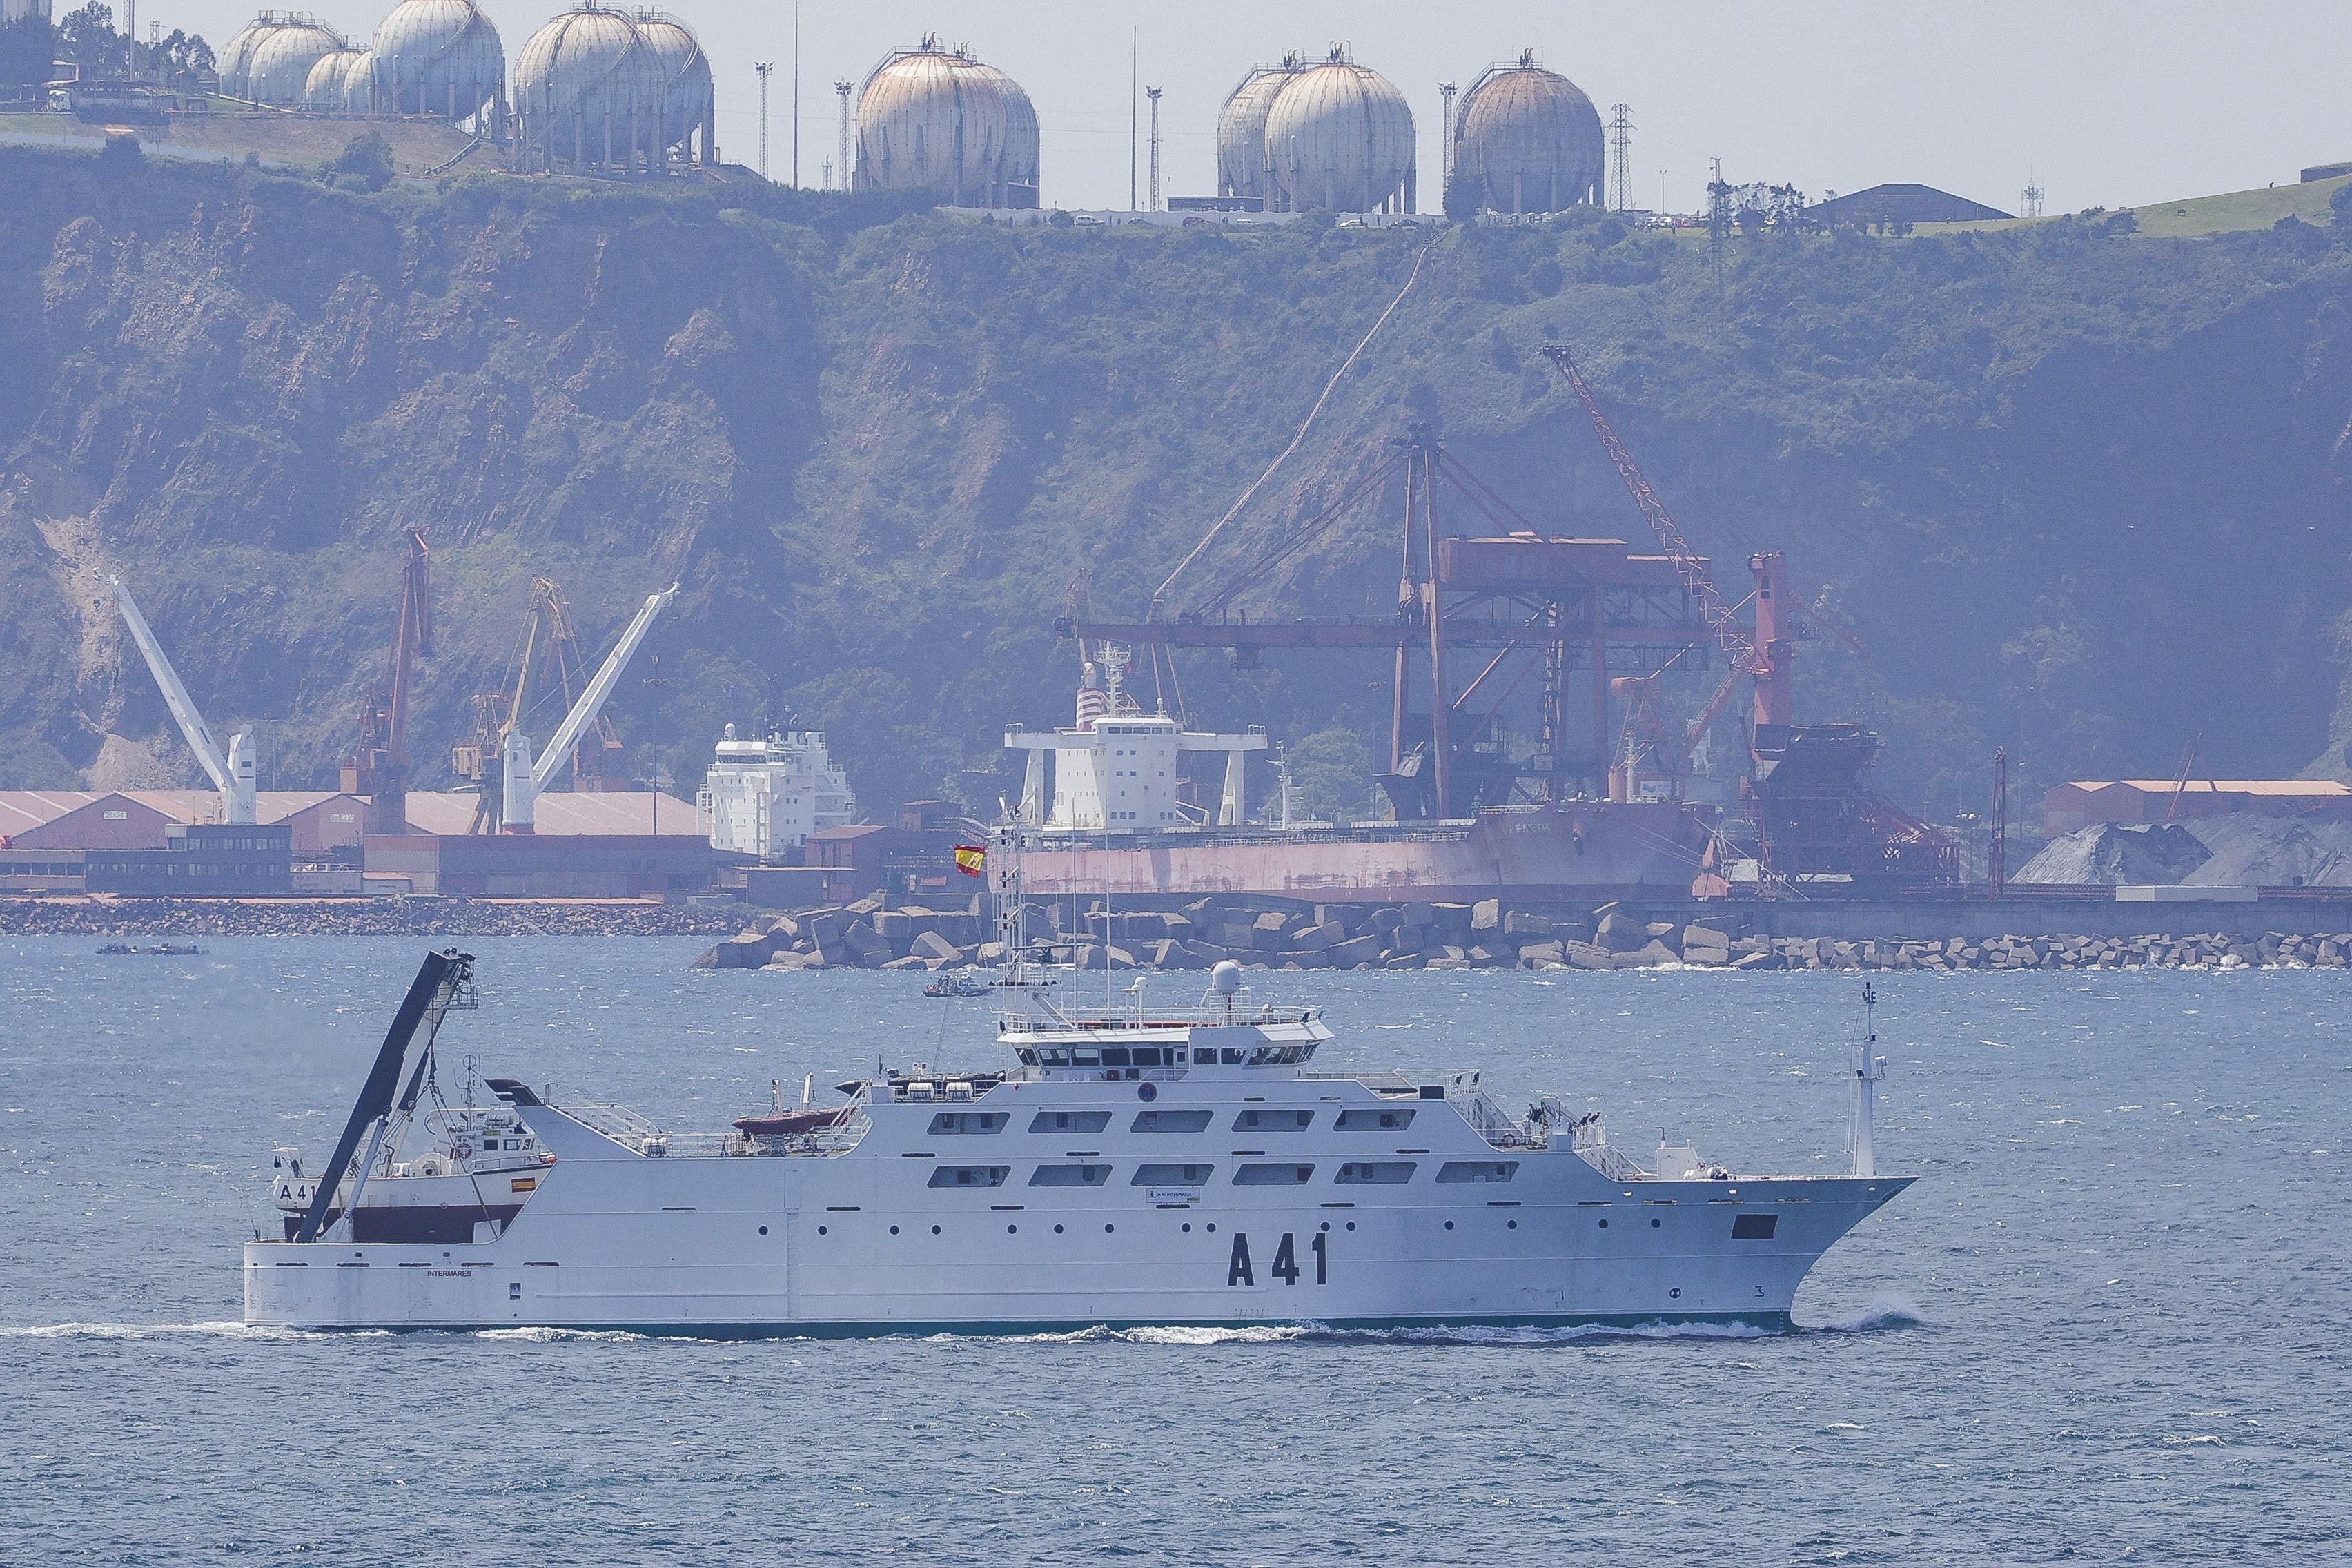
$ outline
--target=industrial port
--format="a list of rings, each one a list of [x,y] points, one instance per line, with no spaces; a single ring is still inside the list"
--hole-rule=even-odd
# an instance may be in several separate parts
[[[1006,714],[1005,745],[1024,769],[1011,816],[1038,835],[1028,879],[1065,961],[1180,967],[1231,955],[1254,963],[1608,967],[1673,962],[1753,967],[2340,961],[2352,941],[2280,936],[2352,926],[2352,794],[2339,784],[2216,780],[2193,750],[2175,779],[2067,782],[2044,803],[2049,847],[2012,867],[2006,755],[1984,759],[1990,809],[1968,832],[1924,821],[1872,782],[1882,740],[1848,716],[1799,714],[1793,672],[1807,646],[1863,645],[1780,550],[1718,563],[1693,549],[1564,342],[1541,347],[1645,525],[1646,537],[1583,537],[1473,471],[1433,425],[1411,421],[1353,458],[1331,503],[1117,614],[1075,601],[1054,624],[1077,699],[1071,725],[1038,728]],[[501,689],[470,696],[474,731],[426,742],[412,731],[411,695],[434,635],[430,547],[415,531],[388,582],[397,629],[332,789],[261,790],[249,731],[219,743],[123,581],[105,586],[211,791],[0,791],[0,892],[62,910],[69,900],[604,900],[768,911],[719,967],[943,966],[989,960],[954,853],[996,816],[988,805],[920,800],[864,812],[821,731],[725,728],[693,799],[635,777],[606,707],[677,589],[657,584],[591,661],[556,583],[534,579]],[[687,21],[585,2],[533,30],[513,57],[474,0],[400,0],[362,41],[305,13],[261,13],[206,62],[137,52],[42,83],[46,109],[78,123],[167,137],[244,121],[446,132],[429,174],[618,181],[740,179],[716,146],[716,75]],[[1316,212],[1379,220],[1509,222],[1584,207],[1630,213],[1624,119],[1526,48],[1441,94],[1444,165],[1423,179],[1412,107],[1396,83],[1337,44],[1248,67],[1214,112],[1214,192],[1162,194],[1159,89],[1150,90],[1150,182],[1126,219],[1275,224]],[[1038,111],[1024,87],[969,46],[929,34],[835,88],[840,122],[822,187],[912,197],[993,221],[1052,222]],[[1279,735],[1186,702],[1182,662],[1214,656],[1240,667],[1368,653],[1390,668],[1381,822],[1294,822]],[[1250,588],[1372,511],[1401,519],[1393,616],[1251,614]],[[1918,185],[1839,199],[1881,223],[2001,216]],[[561,721],[532,735],[530,713],[560,695]],[[446,752],[450,789],[415,788]],[[8,0],[12,24],[46,7]]]

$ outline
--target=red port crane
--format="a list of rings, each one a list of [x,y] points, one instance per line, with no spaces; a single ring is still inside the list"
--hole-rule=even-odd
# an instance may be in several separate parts
[[[362,712],[358,742],[352,761],[341,770],[341,790],[369,798],[365,829],[372,834],[406,833],[405,796],[411,773],[406,737],[411,671],[415,658],[432,654],[429,567],[429,552],[421,531],[411,529],[401,574],[400,595],[385,685],[373,691]]]

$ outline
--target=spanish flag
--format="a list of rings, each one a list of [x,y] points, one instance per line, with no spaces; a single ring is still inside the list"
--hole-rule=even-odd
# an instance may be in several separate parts
[[[986,853],[982,847],[971,845],[958,845],[953,851],[956,867],[962,873],[975,877],[984,874]]]

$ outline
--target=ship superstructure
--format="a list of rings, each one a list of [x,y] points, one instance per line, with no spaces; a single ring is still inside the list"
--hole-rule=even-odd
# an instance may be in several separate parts
[[[765,737],[739,737],[735,724],[726,725],[697,800],[704,827],[714,849],[770,859],[798,849],[812,833],[853,823],[856,816],[856,801],[844,769],[831,759],[823,732],[772,730]]]
[[[916,1065],[843,1085],[839,1104],[755,1112],[723,1131],[679,1133],[619,1107],[549,1101],[519,1079],[488,1079],[500,1104],[426,1132],[530,1140],[494,1205],[439,1215],[430,1237],[378,1211],[465,1206],[407,1202],[412,1185],[451,1180],[446,1148],[404,1154],[440,1016],[471,976],[471,960],[452,952],[427,959],[332,1158],[280,1205],[301,1209],[283,1239],[256,1239],[243,1256],[247,1321],[315,1328],[536,1326],[740,1333],[1003,1331],[1146,1324],[1786,1323],[1799,1283],[1830,1245],[1909,1184],[1858,1160],[1854,1175],[1748,1176],[1664,1140],[1647,1165],[1610,1139],[1599,1116],[1549,1099],[1513,1117],[1468,1067],[1413,1073],[1332,1070],[1321,1058],[1333,1035],[1318,1009],[1255,1001],[1223,964],[1197,1007],[1161,1009],[1130,988],[1115,1006],[1077,1007],[1055,977],[1018,964],[1003,984],[993,1061],[961,1069]],[[1017,900],[1006,933],[1020,952]]]

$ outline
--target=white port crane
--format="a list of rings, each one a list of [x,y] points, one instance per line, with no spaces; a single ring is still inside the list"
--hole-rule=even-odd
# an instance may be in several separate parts
[[[257,822],[257,761],[254,733],[249,725],[237,730],[224,755],[127,587],[110,574],[102,579],[114,594],[121,612],[186,742],[220,792],[223,823],[247,826]]]
[[[657,617],[679,591],[676,584],[648,597],[568,715],[534,767],[531,742],[518,727],[509,727],[504,735],[502,754],[503,791],[501,830],[509,834],[534,832],[536,800],[567,760],[572,744],[597,717],[627,665]]]

